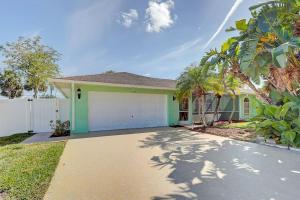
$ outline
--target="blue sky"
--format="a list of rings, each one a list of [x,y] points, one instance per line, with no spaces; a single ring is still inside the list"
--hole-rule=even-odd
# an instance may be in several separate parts
[[[256,0],[63,0],[45,0],[41,1],[33,0],[22,1],[18,0],[2,0],[0,10],[0,21],[1,27],[0,44],[10,41],[14,41],[20,36],[31,37],[35,35],[40,35],[45,43],[59,51],[62,55],[59,64],[63,75],[95,74],[110,70],[131,72],[143,75],[166,78],[177,78],[184,68],[190,64],[199,61],[204,52],[219,46],[229,35],[223,30],[234,24],[235,20],[249,17],[248,7],[261,1]]]

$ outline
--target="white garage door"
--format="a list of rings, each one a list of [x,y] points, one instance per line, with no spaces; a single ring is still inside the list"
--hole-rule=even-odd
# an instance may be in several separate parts
[[[167,126],[167,95],[149,94],[123,93],[93,92],[89,92],[88,96],[89,114],[89,131],[110,130],[116,129],[139,128],[150,127]]]

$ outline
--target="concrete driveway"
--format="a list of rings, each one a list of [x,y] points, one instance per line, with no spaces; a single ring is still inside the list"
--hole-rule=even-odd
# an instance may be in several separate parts
[[[183,199],[220,200],[292,200],[299,199],[300,173],[300,154],[296,152],[269,147],[250,143],[246,143],[210,135],[197,133],[181,129],[164,128],[148,130],[139,130],[123,132],[116,132],[118,135],[88,138],[74,139],[68,141],[61,159],[45,198],[51,200],[101,199],[106,200]]]

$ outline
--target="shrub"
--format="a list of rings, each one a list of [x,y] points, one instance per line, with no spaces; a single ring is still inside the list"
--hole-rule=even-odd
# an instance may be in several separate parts
[[[68,120],[64,122],[63,122],[60,120],[56,120],[55,124],[53,120],[51,120],[50,123],[50,125],[53,131],[53,133],[51,137],[69,136],[68,135],[70,134],[70,121]]]
[[[274,139],[276,143],[287,144],[285,145],[296,147],[300,147],[300,98],[296,96],[293,96],[285,92],[281,98],[276,99],[278,100],[276,105],[265,104],[258,102],[257,112],[257,116],[253,120],[257,120],[256,127],[256,132],[261,135],[266,139],[270,138]]]

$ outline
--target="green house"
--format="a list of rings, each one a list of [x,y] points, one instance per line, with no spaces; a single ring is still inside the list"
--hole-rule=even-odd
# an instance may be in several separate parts
[[[96,131],[122,129],[154,127],[190,124],[197,118],[197,104],[193,97],[179,101],[175,98],[176,86],[176,80],[153,78],[125,72],[108,72],[103,74],[76,76],[52,79],[50,81],[64,96],[70,100],[70,111],[71,133],[84,133]],[[251,90],[242,89],[240,94],[236,97],[236,111],[234,115],[234,120],[246,120],[255,114],[255,107],[254,100],[255,96]],[[225,95],[221,100],[220,111],[218,115],[219,120],[227,120],[233,107],[233,102],[231,96]],[[206,104],[208,109],[206,113],[208,117],[212,114],[215,104],[213,95],[207,95],[207,100]]]

